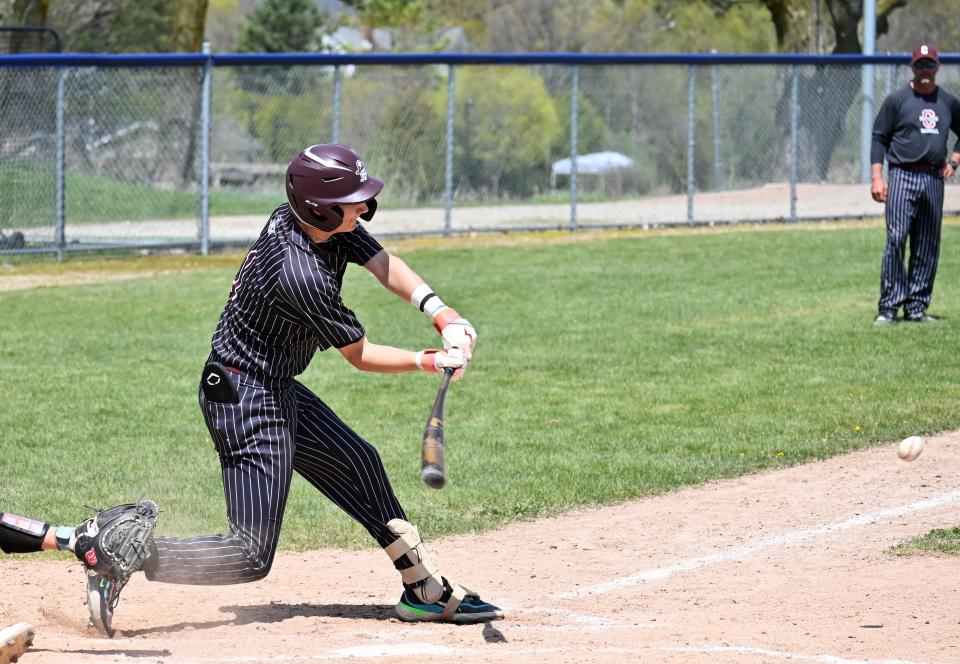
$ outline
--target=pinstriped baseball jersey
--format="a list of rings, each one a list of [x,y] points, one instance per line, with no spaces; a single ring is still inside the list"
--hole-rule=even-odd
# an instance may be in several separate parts
[[[385,525],[391,520],[407,518],[394,493],[377,450],[349,427],[322,400],[293,378],[304,370],[316,351],[345,346],[362,338],[365,332],[353,312],[341,301],[340,290],[348,261],[364,265],[383,247],[361,227],[349,233],[339,233],[323,244],[312,243],[293,219],[287,204],[275,211],[238,271],[212,341],[211,357],[232,369],[228,375],[238,393],[239,403],[209,401],[201,388],[199,398],[203,417],[220,458],[230,533],[185,538],[155,537],[156,554],[143,569],[149,579],[169,583],[215,585],[254,581],[267,576],[274,558],[293,472],[297,472],[361,524],[382,547],[397,539]],[[395,563],[398,567],[411,564],[403,558]]]
[[[290,378],[303,372],[317,350],[344,347],[364,337],[363,327],[339,295],[347,262],[363,265],[384,248],[359,225],[353,232],[337,234],[322,244],[315,244],[294,221],[288,204],[276,209],[249,252],[235,278],[226,304],[213,337],[212,349],[224,364],[252,373],[272,378]]]

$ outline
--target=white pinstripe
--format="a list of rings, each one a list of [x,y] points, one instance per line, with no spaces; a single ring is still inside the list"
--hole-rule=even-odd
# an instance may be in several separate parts
[[[267,576],[273,561],[294,470],[365,527],[382,547],[396,539],[386,526],[387,521],[407,518],[393,492],[378,452],[344,423],[324,402],[292,377],[303,372],[316,351],[353,343],[364,335],[363,327],[339,296],[347,261],[363,264],[383,248],[363,230],[337,235],[322,246],[312,244],[293,222],[287,205],[276,210],[238,273],[212,342],[212,358],[241,372],[230,374],[241,400],[236,404],[210,403],[200,391],[200,407],[220,459],[230,534],[156,539],[157,558],[145,571],[151,580],[173,583],[215,585],[254,581]]]
[[[937,173],[914,172],[894,166],[889,169],[889,184],[886,211],[887,241],[881,268],[881,294],[878,305],[879,311],[895,311],[902,306],[906,315],[923,314],[930,304],[939,259],[944,188],[944,182]],[[905,266],[904,258],[908,239],[910,244],[909,267]]]

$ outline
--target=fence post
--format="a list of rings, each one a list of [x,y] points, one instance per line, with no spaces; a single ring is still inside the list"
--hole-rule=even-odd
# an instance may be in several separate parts
[[[693,209],[695,185],[695,170],[694,166],[695,154],[695,98],[696,70],[694,65],[689,65],[688,96],[688,128],[687,163],[687,225],[693,225]]]
[[[443,232],[446,236],[451,232],[452,226],[453,182],[454,138],[455,92],[455,66],[451,63],[448,67],[448,93],[446,137],[445,191],[444,198],[444,226]]]
[[[712,96],[713,130],[714,137],[714,187],[715,191],[724,191],[722,168],[720,128],[719,90],[718,71],[718,66],[713,63],[712,68],[711,90]],[[717,49],[711,49],[711,54],[717,54]]]
[[[871,156],[872,128],[874,117],[874,100],[875,82],[874,65],[865,63],[862,67],[862,88],[863,100],[861,126],[861,181],[869,184],[871,175]],[[863,10],[863,55],[873,55],[875,51],[876,19],[876,0],[865,0],[862,4]]]
[[[205,56],[202,79],[200,131],[201,162],[199,175],[200,179],[200,219],[199,236],[200,254],[206,256],[210,251],[209,185],[210,181],[210,131],[212,60],[210,42],[203,42],[202,51]]]
[[[798,65],[794,64],[791,69],[791,93],[790,116],[790,222],[797,222],[797,194],[798,172],[798,118],[799,114],[798,91],[799,69]]]
[[[59,262],[63,259],[65,247],[65,125],[64,121],[65,101],[65,82],[68,70],[65,66],[58,69],[58,77],[56,99],[56,153],[55,176],[55,236],[54,241],[56,258]]]
[[[336,144],[339,140],[341,116],[342,75],[340,65],[334,65],[333,90],[333,113],[332,142]]]
[[[579,75],[580,69],[579,65],[574,65],[572,74],[571,87],[571,157],[569,183],[570,189],[570,230],[574,231],[578,228],[577,213],[577,183],[578,126],[579,106],[578,102],[579,94]]]

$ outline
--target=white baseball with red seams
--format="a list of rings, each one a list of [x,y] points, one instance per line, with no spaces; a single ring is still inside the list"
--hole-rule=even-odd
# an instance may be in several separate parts
[[[925,444],[925,438],[915,435],[904,439],[899,443],[897,454],[900,459],[909,462],[914,460],[920,455],[924,448]]]

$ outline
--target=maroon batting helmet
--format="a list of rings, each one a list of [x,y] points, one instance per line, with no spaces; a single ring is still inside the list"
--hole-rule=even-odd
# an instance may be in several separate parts
[[[343,209],[337,204],[366,202],[369,210],[360,216],[367,221],[371,220],[377,208],[376,196],[383,188],[383,181],[368,176],[365,164],[354,150],[346,146],[337,144],[320,144],[308,147],[289,164],[286,175],[286,193],[292,212],[302,222],[323,231],[333,230],[343,222]]]

